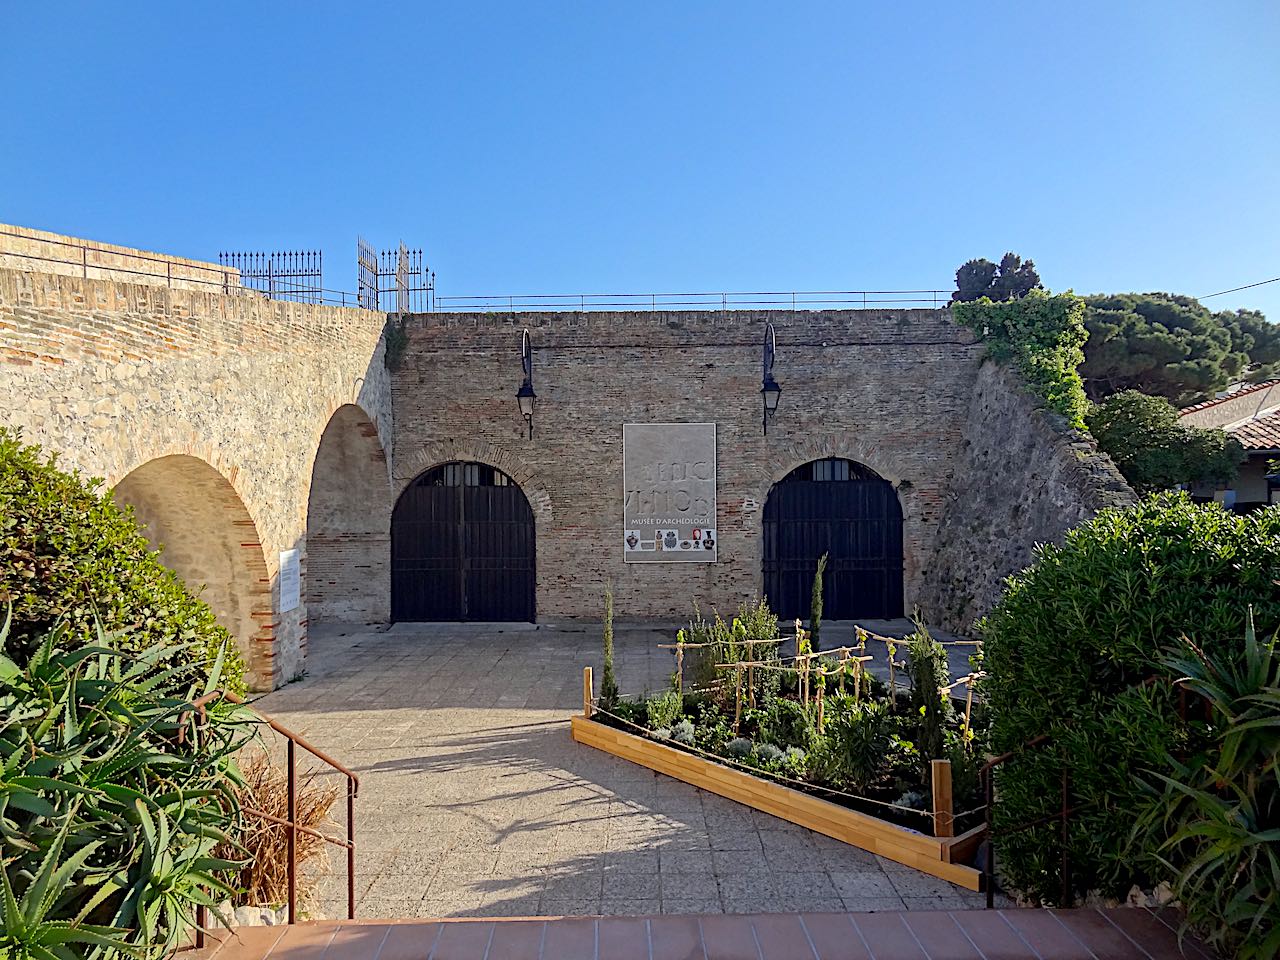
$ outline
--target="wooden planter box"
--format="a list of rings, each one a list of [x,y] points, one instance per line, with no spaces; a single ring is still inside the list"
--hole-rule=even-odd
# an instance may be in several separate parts
[[[985,834],[984,825],[958,837],[931,837],[681,750],[575,715],[570,722],[574,740],[708,791],[974,891],[982,889],[982,873],[958,861],[969,858]]]

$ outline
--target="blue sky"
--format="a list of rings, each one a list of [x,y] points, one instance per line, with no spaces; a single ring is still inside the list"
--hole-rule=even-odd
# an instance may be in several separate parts
[[[1165,289],[1197,296],[1280,275],[1280,5],[1273,2],[893,3],[252,3],[0,3],[5,51],[0,60],[0,220],[205,259],[224,249],[322,248],[328,287],[354,288],[354,237],[424,247],[445,294],[740,290],[949,288],[962,260],[1014,250],[1034,258],[1048,286],[1082,292]],[[1219,307],[1256,306],[1280,321],[1280,283],[1209,301]]]

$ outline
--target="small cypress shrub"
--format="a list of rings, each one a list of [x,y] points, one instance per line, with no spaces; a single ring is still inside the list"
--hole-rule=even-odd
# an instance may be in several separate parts
[[[927,776],[931,760],[944,758],[946,754],[945,732],[946,724],[952,713],[950,699],[939,691],[950,682],[946,650],[929,632],[924,624],[917,620],[915,633],[906,638],[908,645],[908,672],[911,679],[911,702],[916,725],[916,744]]]
[[[811,649],[816,652],[821,650],[820,639],[820,632],[823,609],[823,586],[824,574],[828,559],[828,554],[824,553],[818,560],[811,592],[811,613],[810,617]]]
[[[613,630],[614,599],[611,584],[607,584],[605,590],[605,605],[603,629],[603,664],[601,684],[601,706],[611,711],[616,705],[619,698],[619,689],[616,678],[614,665]]]
[[[122,508],[99,489],[102,481],[83,479],[78,472],[59,470],[55,458],[0,426],[0,603],[13,606],[8,654],[21,664],[55,623],[64,623],[68,636],[87,644],[96,638],[98,622],[109,632],[120,631],[125,651],[138,652],[158,643],[182,644],[183,655],[210,669],[225,647],[222,682],[232,691],[244,693],[244,666],[235,642],[206,603],[191,595],[177,575],[164,566],[134,520],[131,508]]]

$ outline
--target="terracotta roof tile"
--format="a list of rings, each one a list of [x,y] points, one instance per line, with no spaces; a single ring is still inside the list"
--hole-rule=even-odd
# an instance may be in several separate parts
[[[1280,407],[1259,417],[1248,420],[1240,424],[1227,428],[1227,432],[1233,436],[1248,450],[1263,450],[1280,449]]]

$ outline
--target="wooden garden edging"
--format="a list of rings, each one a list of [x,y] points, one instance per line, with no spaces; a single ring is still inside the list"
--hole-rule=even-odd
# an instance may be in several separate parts
[[[970,857],[985,832],[985,824],[958,837],[930,837],[791,788],[589,719],[590,700],[584,689],[584,714],[571,717],[571,729],[574,740],[708,791],[974,891],[981,891],[982,875],[978,869],[953,861]]]

